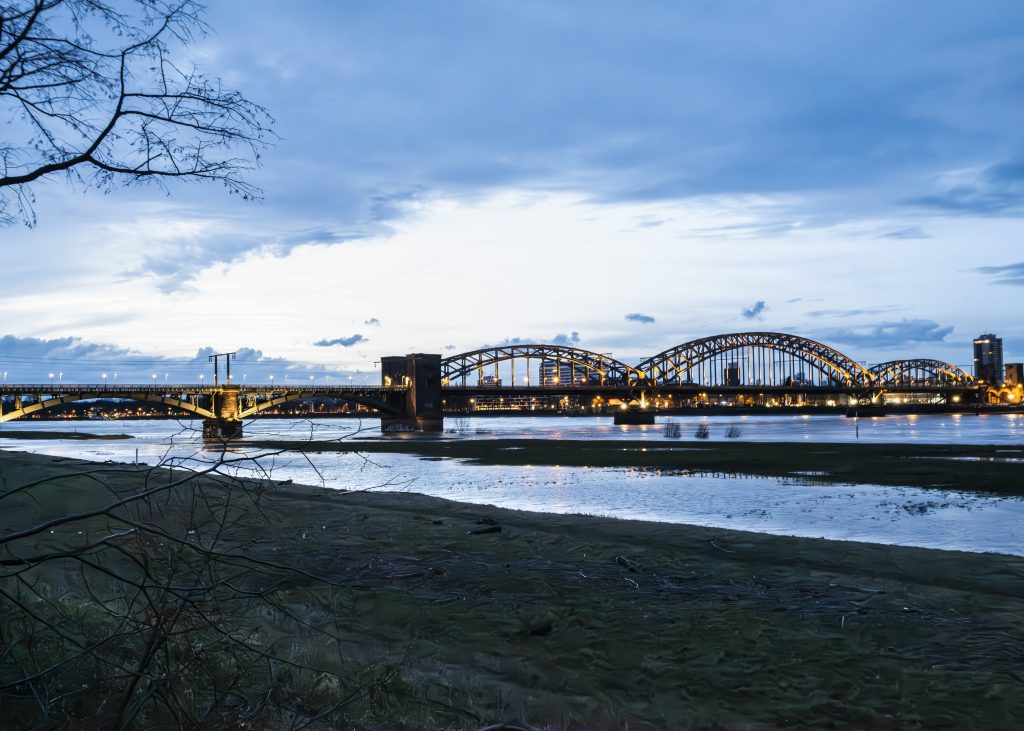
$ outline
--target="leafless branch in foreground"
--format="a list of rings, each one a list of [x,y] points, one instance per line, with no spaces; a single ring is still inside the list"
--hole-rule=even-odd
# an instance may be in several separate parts
[[[32,182],[57,175],[108,191],[119,185],[150,182],[163,186],[171,179],[218,182],[247,200],[261,193],[244,178],[257,164],[271,136],[272,121],[265,109],[183,59],[182,51],[206,33],[201,5],[194,0],[24,0],[0,4],[0,110],[7,123],[7,139],[0,141],[0,223],[34,223]]]

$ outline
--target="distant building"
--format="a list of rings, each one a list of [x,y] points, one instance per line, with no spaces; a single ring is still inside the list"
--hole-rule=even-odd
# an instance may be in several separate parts
[[[1005,377],[1004,381],[1007,386],[1013,387],[1024,384],[1024,363],[1007,363],[1005,366]]]
[[[730,361],[724,371],[724,386],[740,386],[740,368],[738,362]]]
[[[540,360],[539,376],[541,385],[566,385],[570,384],[579,385],[600,383],[600,377],[597,372],[589,369],[584,366],[568,361],[548,359]]]
[[[484,375],[479,378],[479,386],[487,386],[500,387],[502,384],[502,380],[498,376],[494,375]]]
[[[974,377],[978,380],[984,381],[987,385],[994,386],[1001,385],[1004,377],[1003,350],[1002,339],[993,334],[989,333],[980,335],[973,341],[974,351]]]
[[[540,361],[539,371],[540,381],[540,385],[545,385],[572,384],[572,363],[564,361],[545,359]]]

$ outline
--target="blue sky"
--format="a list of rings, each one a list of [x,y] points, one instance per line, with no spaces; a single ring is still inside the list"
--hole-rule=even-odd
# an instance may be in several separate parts
[[[205,185],[121,190],[105,195],[53,181],[35,186],[38,227],[0,229],[6,276],[1,295],[3,350],[25,377],[39,359],[51,357],[81,381],[118,359],[171,368],[205,348],[245,351],[268,368],[363,376],[381,355],[418,351],[454,352],[517,339],[567,342],[634,361],[695,337],[748,329],[782,330],[811,336],[866,362],[921,355],[969,364],[971,337],[990,330],[1004,336],[1008,359],[1024,359],[1020,297],[1024,283],[1024,6],[1011,2],[739,2],[301,2],[283,11],[279,3],[218,0],[206,16],[213,33],[186,52],[199,66],[269,108],[279,138],[252,179],[265,192],[262,202],[246,203]]]

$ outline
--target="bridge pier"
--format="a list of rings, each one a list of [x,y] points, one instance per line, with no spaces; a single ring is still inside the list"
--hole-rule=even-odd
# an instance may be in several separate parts
[[[240,387],[235,384],[229,384],[222,387],[211,395],[212,402],[211,410],[216,414],[216,418],[208,418],[203,420],[203,439],[220,440],[240,439],[243,435],[243,428],[240,416]]]
[[[615,412],[613,422],[616,425],[651,425],[655,424],[655,416],[654,411],[628,409]]]
[[[386,386],[408,385],[408,391],[402,394],[397,415],[381,417],[381,431],[385,433],[414,432],[443,432],[443,422],[441,384],[441,354],[417,354],[403,356],[390,356],[381,358],[382,384]]]

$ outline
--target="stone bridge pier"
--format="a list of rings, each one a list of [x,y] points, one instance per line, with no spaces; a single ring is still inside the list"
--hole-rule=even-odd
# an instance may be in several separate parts
[[[236,384],[228,384],[221,387],[211,395],[211,410],[217,417],[204,419],[203,426],[203,437],[207,439],[223,440],[239,438],[243,435],[242,420],[240,416],[241,411],[240,386]]]
[[[381,358],[382,385],[387,386],[407,386],[408,390],[400,396],[401,402],[395,404],[399,413],[381,417],[381,430],[386,433],[405,432],[439,432],[443,430],[442,393],[441,389],[442,371],[440,354],[417,354],[402,356],[390,356]]]

